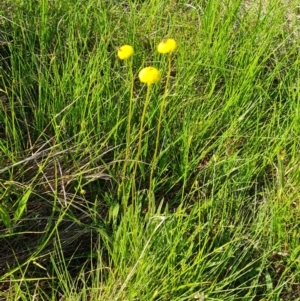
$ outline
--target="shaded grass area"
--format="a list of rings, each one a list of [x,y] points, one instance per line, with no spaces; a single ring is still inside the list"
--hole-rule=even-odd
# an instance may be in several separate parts
[[[158,0],[115,3],[111,1],[19,1],[6,1],[0,9],[0,196],[0,299],[9,300],[300,300],[299,197],[299,135],[300,131],[299,30],[296,1],[286,4],[275,1],[264,7],[243,1],[193,1],[188,4],[182,1],[163,2]],[[162,82],[152,87],[144,124],[140,126],[145,103],[146,88],[136,79],[139,69],[150,64],[161,70]],[[168,58],[156,52],[156,45],[165,37],[174,37],[180,46],[171,58],[171,70],[168,69]],[[132,59],[132,77],[130,73],[130,63],[118,61],[115,48],[123,44],[131,44],[136,51]],[[163,98],[168,71],[171,75],[167,96]],[[158,126],[160,131],[157,161],[155,155]],[[163,118],[159,118],[163,99],[165,103]],[[130,121],[130,137],[126,137]]]

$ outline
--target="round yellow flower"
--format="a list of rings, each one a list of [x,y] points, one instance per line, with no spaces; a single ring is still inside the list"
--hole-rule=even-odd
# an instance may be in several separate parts
[[[160,77],[160,72],[156,68],[149,66],[151,67],[146,67],[142,69],[139,73],[139,78],[142,83],[145,83],[149,85],[153,84],[159,81]]]
[[[119,48],[118,47],[118,52],[117,54],[119,59],[121,60],[125,60],[129,58],[134,54],[134,50],[132,46],[128,45],[124,45]]]
[[[170,53],[176,50],[177,46],[177,42],[173,39],[172,38],[168,38],[163,40],[158,44],[157,49],[158,52],[164,54]]]

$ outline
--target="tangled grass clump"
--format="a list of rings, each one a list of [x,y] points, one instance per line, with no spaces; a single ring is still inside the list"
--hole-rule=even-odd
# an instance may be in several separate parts
[[[171,1],[129,1],[120,3],[94,0],[82,1],[26,1],[5,0],[0,10],[0,170],[0,300],[225,300],[298,300],[300,291],[299,242],[299,153],[299,73],[297,0],[290,0],[288,6],[279,1],[268,1],[270,5],[248,7],[249,1],[200,1],[197,5]],[[293,16],[286,23],[286,13]]]

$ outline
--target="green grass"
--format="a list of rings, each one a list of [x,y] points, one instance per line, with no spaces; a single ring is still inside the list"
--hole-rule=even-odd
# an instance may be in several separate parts
[[[167,1],[41,0],[4,0],[0,12],[0,300],[199,300],[254,300],[287,301],[300,300],[300,155],[300,74],[298,1],[269,1],[268,5],[256,2],[235,0]],[[161,81],[152,86],[147,97],[147,87],[139,82],[138,73],[141,68],[152,65],[161,71]],[[156,45],[165,37],[173,37],[178,43],[178,49],[171,56],[171,71],[168,58],[156,52]],[[133,45],[136,54],[128,61],[118,61],[116,48],[124,44]]]

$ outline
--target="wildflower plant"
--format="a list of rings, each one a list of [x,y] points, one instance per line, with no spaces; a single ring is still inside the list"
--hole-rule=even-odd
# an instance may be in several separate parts
[[[141,69],[138,75],[140,82],[147,85],[146,98],[143,107],[138,136],[138,147],[135,159],[134,168],[131,180],[131,187],[133,202],[135,197],[135,185],[136,175],[141,153],[145,118],[147,109],[149,103],[150,97],[151,86],[159,81],[161,77],[160,71],[156,68],[152,66],[148,66]],[[123,179],[122,183],[123,197],[123,204],[126,208],[128,197],[126,191],[128,191],[125,186],[127,170],[127,166],[130,156],[131,132],[132,105],[133,99],[133,90],[134,78],[132,68],[132,60],[130,59],[134,53],[134,50],[132,46],[126,44],[118,48],[117,56],[121,60],[128,62],[131,78],[131,86],[130,93],[129,110],[127,126],[126,143],[126,152],[123,170]],[[168,38],[163,40],[158,44],[157,49],[159,53],[168,55],[168,70],[164,92],[160,106],[160,111],[157,129],[154,154],[153,156],[150,177],[149,187],[151,192],[153,184],[153,178],[157,163],[158,148],[160,136],[160,132],[166,97],[167,96],[170,77],[171,69],[171,55],[177,48],[177,43],[173,38]],[[151,206],[151,199],[149,203],[149,209]]]
[[[127,165],[130,155],[131,133],[131,122],[133,111],[133,98],[134,78],[132,65],[132,61],[131,57],[132,57],[134,53],[134,49],[131,45],[127,45],[127,44],[122,46],[117,49],[117,55],[119,59],[125,61],[128,67],[130,75],[129,82],[130,80],[130,91],[129,108],[127,124],[126,139],[126,151],[124,164],[123,171],[123,178],[126,179]],[[126,196],[126,189],[124,180],[123,180],[121,185],[123,189],[123,199],[127,199]]]
[[[150,97],[150,95],[151,85],[157,83],[160,79],[160,71],[154,67],[150,66],[142,69],[139,73],[139,79],[141,83],[147,84],[147,88],[146,97],[144,104],[143,109],[140,125],[138,143],[138,149],[135,161],[135,166],[133,174],[133,179],[135,179],[136,173],[141,151],[142,139],[144,123],[147,108],[149,103]],[[134,182],[133,180],[132,187],[132,196],[134,196],[135,189]]]
[[[168,88],[170,79],[171,71],[171,53],[172,53],[178,48],[177,43],[175,39],[171,38],[167,38],[165,39],[164,39],[158,44],[157,49],[158,52],[165,55],[166,53],[168,56],[168,71],[165,86],[163,97],[160,106],[160,111],[158,123],[157,128],[157,133],[156,138],[155,149],[153,157],[151,170],[150,177],[150,189],[149,189],[151,192],[152,185],[153,175],[156,168],[158,151],[158,147],[159,143],[162,118],[164,111],[165,103],[168,92]]]

